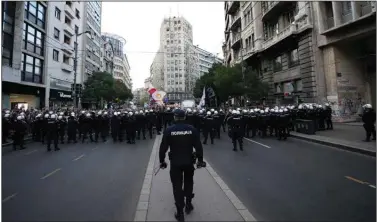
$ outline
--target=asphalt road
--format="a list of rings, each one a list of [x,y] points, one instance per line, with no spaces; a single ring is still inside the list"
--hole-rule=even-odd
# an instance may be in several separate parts
[[[27,144],[27,150],[14,152],[4,155],[2,159],[2,194],[3,200],[2,209],[3,221],[47,221],[51,220],[62,221],[132,221],[133,219],[154,140],[148,139],[144,141],[136,141],[137,145],[129,145],[125,142],[116,144],[111,141],[105,143],[69,144],[60,145],[61,151],[46,152],[46,147],[39,143]]]
[[[207,160],[249,210],[258,220],[267,221],[376,221],[376,159],[371,157],[340,150],[326,146],[290,138],[286,141],[279,141],[274,138],[256,138],[251,142],[245,140],[244,151],[233,152],[231,142],[227,134],[222,134],[222,138],[215,141],[215,145],[204,145],[204,155]]]

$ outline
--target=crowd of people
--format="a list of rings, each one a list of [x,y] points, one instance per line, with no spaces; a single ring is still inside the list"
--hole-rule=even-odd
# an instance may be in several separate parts
[[[83,143],[87,141],[93,142],[106,141],[111,136],[113,142],[121,142],[125,141],[129,144],[135,144],[137,140],[151,138],[154,133],[161,134],[162,130],[173,124],[174,120],[173,108],[155,108],[151,109],[130,109],[108,110],[79,110],[73,111],[67,110],[3,110],[3,142],[13,138],[13,148],[25,149],[24,139],[27,134],[31,135],[33,140],[47,145],[47,150],[50,151],[53,142],[55,150],[59,150],[59,144],[70,143],[77,143],[79,139]],[[286,140],[290,132],[295,129],[295,123],[297,119],[313,120],[315,130],[332,130],[333,126],[331,118],[332,112],[330,105],[305,104],[296,106],[284,106],[245,108],[231,108],[227,110],[211,108],[205,109],[190,108],[186,109],[186,122],[200,131],[203,138],[203,144],[207,144],[209,138],[212,145],[215,138],[220,138],[221,132],[227,132],[234,145],[232,150],[237,151],[237,141],[241,151],[243,148],[242,137],[252,138],[256,136],[265,137],[275,137],[280,140]],[[362,116],[367,136],[365,140],[375,139],[375,113],[370,104],[365,104]]]

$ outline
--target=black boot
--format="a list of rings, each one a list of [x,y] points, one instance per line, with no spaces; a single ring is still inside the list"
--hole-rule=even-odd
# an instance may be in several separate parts
[[[178,222],[184,222],[185,220],[184,216],[183,207],[178,207],[177,205],[177,212],[175,213],[175,217]]]
[[[191,198],[186,197],[186,199],[185,210],[186,214],[190,214],[193,210],[194,208],[192,204],[192,200],[193,194]]]

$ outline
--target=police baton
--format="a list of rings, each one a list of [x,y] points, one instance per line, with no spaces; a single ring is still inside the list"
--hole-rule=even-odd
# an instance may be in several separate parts
[[[155,174],[154,174],[156,177],[157,173],[160,171],[161,167],[158,166],[158,167],[156,167],[154,170],[155,171]],[[157,168],[158,168],[158,169]],[[157,169],[157,170],[156,169]]]

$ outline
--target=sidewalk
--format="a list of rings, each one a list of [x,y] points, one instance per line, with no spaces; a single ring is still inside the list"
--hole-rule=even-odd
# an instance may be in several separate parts
[[[256,221],[255,219],[240,201],[221,179],[207,162],[207,167],[195,170],[194,183],[194,190],[195,196],[193,200],[194,210],[191,214],[185,216],[185,221]],[[169,173],[169,167],[164,170],[160,170],[157,175],[154,175],[159,166],[158,152],[161,136],[156,141],[154,146],[138,205],[134,221],[175,221],[174,214],[176,210],[174,203],[172,188]]]
[[[2,144],[2,154],[3,154],[13,151],[13,146],[12,148],[13,140],[9,139],[7,142],[7,143]],[[30,134],[29,136],[25,136],[25,139],[24,137],[25,144],[26,144],[32,141],[32,138]]]
[[[293,137],[314,142],[331,146],[343,149],[354,152],[365,154],[372,156],[376,156],[376,141],[366,142],[362,142],[365,138],[365,131],[362,123],[333,123],[334,130],[317,131],[315,135],[308,135],[295,132],[290,132]]]

